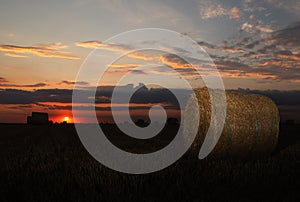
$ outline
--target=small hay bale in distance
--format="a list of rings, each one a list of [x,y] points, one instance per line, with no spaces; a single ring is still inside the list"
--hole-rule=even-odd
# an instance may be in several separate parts
[[[214,149],[209,155],[209,157],[228,157],[251,158],[257,158],[269,156],[277,145],[279,130],[279,114],[278,109],[274,102],[269,98],[265,96],[254,94],[249,94],[236,92],[226,91],[227,110],[224,127],[220,138]],[[194,90],[198,102],[200,122],[199,120],[199,126],[191,126],[192,121],[197,114],[197,109],[194,109],[192,105],[188,103],[184,113],[184,129],[183,127],[184,138],[190,138],[190,127],[198,127],[198,133],[191,147],[191,152],[199,152],[209,127],[211,115],[211,105],[209,92],[207,88],[202,88]]]

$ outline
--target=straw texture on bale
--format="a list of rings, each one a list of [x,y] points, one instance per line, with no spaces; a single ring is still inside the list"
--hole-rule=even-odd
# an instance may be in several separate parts
[[[264,157],[270,155],[277,143],[279,131],[279,115],[277,107],[272,100],[264,96],[255,94],[249,94],[226,91],[227,109],[225,122],[221,136],[213,151],[208,155],[211,157],[240,157],[244,158],[251,157]],[[184,138],[190,138],[189,132],[191,127],[198,127],[198,133],[191,147],[191,151],[199,152],[210,124],[211,110],[211,104],[208,88],[202,88],[194,90],[198,103],[199,111],[199,115],[197,109],[193,109],[193,106],[188,103],[184,113]],[[191,126],[191,122],[198,115],[200,116],[199,126]]]

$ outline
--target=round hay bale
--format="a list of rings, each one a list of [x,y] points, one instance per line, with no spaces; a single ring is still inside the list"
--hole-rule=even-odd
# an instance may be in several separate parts
[[[227,109],[225,122],[221,137],[213,150],[209,156],[212,157],[230,157],[255,158],[269,156],[274,149],[277,143],[279,131],[279,113],[277,108],[273,101],[265,96],[254,94],[249,94],[226,91]],[[191,147],[191,151],[199,152],[209,127],[211,114],[211,104],[208,88],[202,88],[194,90],[198,103],[199,113],[193,107],[195,106],[188,103],[184,113],[183,125],[184,124],[183,132],[186,139],[190,137],[190,133],[192,127],[198,127],[198,133]],[[199,126],[191,126],[192,121],[198,114],[200,118]],[[218,94],[216,90],[214,93]]]

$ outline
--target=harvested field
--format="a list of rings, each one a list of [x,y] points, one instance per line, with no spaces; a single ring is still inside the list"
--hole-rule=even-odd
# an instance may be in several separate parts
[[[103,166],[93,159],[86,151],[80,142],[73,125],[34,126],[20,125],[8,125],[0,124],[0,166],[0,201],[121,201],[229,201],[299,201],[300,152],[299,125],[291,126],[282,125],[279,137],[279,143],[272,156],[263,159],[243,161],[222,159],[209,161],[205,160],[199,160],[188,154],[170,167],[155,173],[144,175],[131,175],[119,173]],[[113,141],[118,141],[117,145],[126,148],[142,147],[142,144],[132,144],[124,138],[120,139],[111,137]],[[113,131],[115,137],[119,134],[113,125],[103,126],[105,131]],[[158,141],[154,141],[152,147],[161,147]],[[174,128],[164,131],[176,131],[176,126],[169,126]]]

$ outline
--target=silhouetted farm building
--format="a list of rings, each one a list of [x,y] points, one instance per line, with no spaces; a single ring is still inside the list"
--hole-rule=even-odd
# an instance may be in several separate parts
[[[48,113],[38,112],[32,112],[32,116],[28,116],[27,119],[27,124],[34,124],[38,125],[49,124],[48,115]]]

